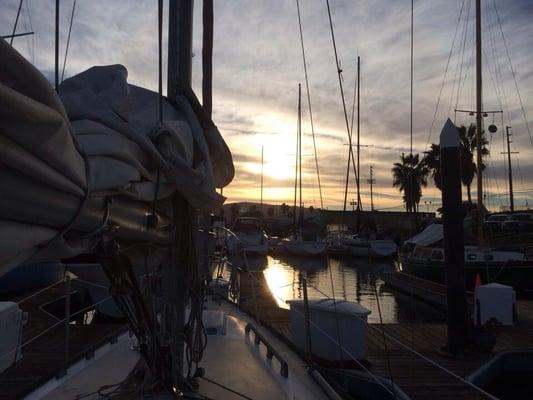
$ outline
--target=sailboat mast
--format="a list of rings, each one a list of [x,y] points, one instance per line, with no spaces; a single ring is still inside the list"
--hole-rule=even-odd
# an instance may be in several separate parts
[[[477,191],[478,238],[480,245],[483,241],[483,212],[482,214],[483,200],[482,171],[482,151],[481,147],[482,129],[482,61],[481,24],[481,0],[476,0],[476,141]]]
[[[59,0],[56,0],[55,5],[55,87],[56,91],[57,91],[59,84]],[[21,3],[19,4],[22,4],[22,0]]]
[[[264,145],[262,145],[261,148],[261,180],[260,199],[260,209],[261,215],[263,212],[263,180],[264,152]]]
[[[356,177],[357,193],[357,212],[361,211],[360,183],[360,58],[358,55],[357,60],[357,173]],[[358,225],[359,223],[359,215],[358,217]]]
[[[508,167],[509,190],[510,211],[514,213],[514,203],[513,182],[511,158],[510,142],[511,144],[510,137],[510,131],[509,133],[510,126],[506,126],[506,139],[507,145]]]
[[[300,121],[299,122],[300,98],[300,83],[299,86],[298,112],[297,126],[296,135],[296,141],[295,164],[295,174],[294,193],[293,216],[293,230],[296,231],[297,223],[297,202],[298,184],[299,152],[299,135],[298,133]]]
[[[299,89],[298,112],[298,138],[299,136],[298,143],[299,147],[298,151],[299,171],[299,220],[300,230],[304,229],[303,228],[303,212],[302,189],[302,138],[301,115],[301,86],[299,83]]]

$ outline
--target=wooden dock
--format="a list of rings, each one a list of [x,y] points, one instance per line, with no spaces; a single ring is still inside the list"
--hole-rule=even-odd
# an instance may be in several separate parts
[[[438,283],[419,278],[418,277],[401,272],[389,272],[387,273],[381,273],[380,277],[385,283],[389,287],[393,289],[422,300],[425,302],[442,309],[446,309],[446,286]],[[473,297],[474,293],[467,290],[467,303],[469,307],[473,307],[474,301]]]
[[[369,324],[367,354],[371,372],[386,379],[390,379],[412,399],[481,399],[487,397],[463,381],[499,351],[529,348],[533,348],[533,301],[519,301],[517,305],[520,323],[516,326],[499,328],[494,352],[490,354],[473,353],[461,360],[445,356],[441,350],[447,340],[447,328],[445,324],[416,323]],[[270,291],[262,272],[242,272],[240,276],[240,287],[241,299],[238,303],[243,310],[290,343],[291,337],[289,311],[278,307],[276,300]],[[419,355],[410,351],[405,347],[412,347]]]
[[[23,327],[21,343],[29,343],[22,348],[22,358],[14,365],[0,374],[0,400],[17,399],[26,395],[43,383],[61,374],[62,370],[84,357],[90,358],[95,350],[106,343],[115,340],[117,336],[127,330],[127,324],[118,322],[85,324],[76,322],[69,325],[69,353],[67,359],[65,342],[66,330],[66,323],[57,323],[61,320],[50,313],[44,310],[42,306],[66,297],[65,283],[61,283],[19,303],[19,307],[28,314],[28,322]],[[71,283],[71,293],[75,292],[80,288],[74,279]]]

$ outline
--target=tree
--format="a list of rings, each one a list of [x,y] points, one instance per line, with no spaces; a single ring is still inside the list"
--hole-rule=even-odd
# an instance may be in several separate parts
[[[429,169],[435,185],[439,190],[442,190],[442,180],[440,160],[440,145],[438,144],[432,143],[430,149],[430,150],[424,152],[424,156],[423,160],[422,160]]]
[[[420,160],[418,154],[414,155],[411,154],[407,155],[402,154],[399,163],[394,163],[392,170],[393,174],[393,187],[398,188],[400,192],[403,192],[403,199],[407,212],[417,212],[419,203],[422,196],[422,187],[427,187],[427,177],[430,171],[426,164]]]
[[[468,201],[470,205],[472,204],[471,193],[471,185],[477,172],[475,152],[476,154],[476,128],[473,124],[467,128],[463,126],[457,127],[459,135],[461,150],[461,178],[462,184],[466,186],[467,191]],[[440,145],[433,143],[430,149],[424,153],[423,161],[430,170],[436,186],[439,190],[442,190],[441,177],[440,152]],[[482,156],[486,156],[490,153],[486,147],[488,142],[482,131]],[[482,162],[481,171],[486,167]]]
[[[475,125],[471,124],[468,129],[464,126],[459,127],[458,130],[461,143],[461,182],[466,186],[469,205],[472,204],[471,193],[471,185],[477,173],[476,159],[475,155],[477,150],[476,129]],[[485,137],[483,132],[481,132],[481,153],[482,157],[489,154],[487,147],[488,141]],[[485,170],[485,164],[481,163],[481,171]]]

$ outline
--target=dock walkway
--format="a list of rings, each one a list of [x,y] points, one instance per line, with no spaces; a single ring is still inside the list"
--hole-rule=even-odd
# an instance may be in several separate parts
[[[533,347],[533,301],[519,301],[517,305],[520,322],[517,326],[500,328],[497,334],[497,341],[493,354],[484,354],[472,353],[462,360],[445,356],[440,349],[446,344],[447,328],[445,324],[431,323],[417,323],[369,324],[367,351],[367,359],[372,373],[387,379],[392,379],[411,399],[482,399],[488,397],[464,381],[471,374],[490,359],[497,351],[529,348]],[[239,305],[243,310],[290,343],[291,340],[289,310],[280,308],[270,290],[262,272],[240,272],[240,296]],[[406,347],[412,347],[417,353],[410,351]],[[385,340],[382,332],[382,328],[385,332]]]

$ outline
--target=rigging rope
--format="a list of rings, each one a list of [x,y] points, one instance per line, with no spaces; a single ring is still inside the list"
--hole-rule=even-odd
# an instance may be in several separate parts
[[[68,54],[70,41],[74,15],[75,11],[76,5],[77,0],[74,0],[71,15],[67,40],[64,59],[63,64],[61,78],[61,82],[63,82],[65,70],[66,63]]]
[[[506,52],[514,82],[522,112],[524,119],[525,124],[527,129],[531,145],[533,146],[533,139],[525,110],[520,92],[514,68],[511,60],[510,53],[508,48],[507,43],[502,26],[500,16],[496,4],[495,0],[493,0],[493,4],[497,19]]]
[[[311,98],[308,79],[307,65],[304,44],[303,34],[299,4],[299,0],[296,0],[299,28],[303,62],[307,96],[308,102],[310,122],[312,135],[314,152],[315,156],[315,162],[317,174],[321,208],[324,209],[323,203],[323,199],[322,195],[320,174],[319,169],[317,149],[316,145],[313,119],[311,102]]]
[[[347,197],[349,176],[350,166],[350,162],[352,162],[354,171],[354,175],[357,183],[358,175],[359,171],[356,171],[355,163],[352,145],[352,133],[350,130],[343,87],[342,82],[342,71],[338,57],[335,37],[332,20],[330,7],[329,0],[326,0],[327,11],[328,13],[329,23],[332,41],[335,59],[337,71],[338,79],[342,102],[345,122],[348,136],[349,144],[349,152],[345,188],[345,193],[344,200],[343,211],[346,211]]]
[[[20,0],[18,9],[12,34],[10,40],[10,46],[12,46],[13,40],[15,36],[17,26],[23,2],[23,0]]]
[[[431,139],[432,133],[436,119],[438,110],[440,103],[443,90],[446,80],[446,78],[455,43],[459,26],[463,12],[465,0],[463,0],[461,6],[459,15],[456,26],[451,48],[448,57],[443,78],[436,105],[434,112],[433,118],[428,135],[426,142],[425,151],[427,151],[428,146]]]

